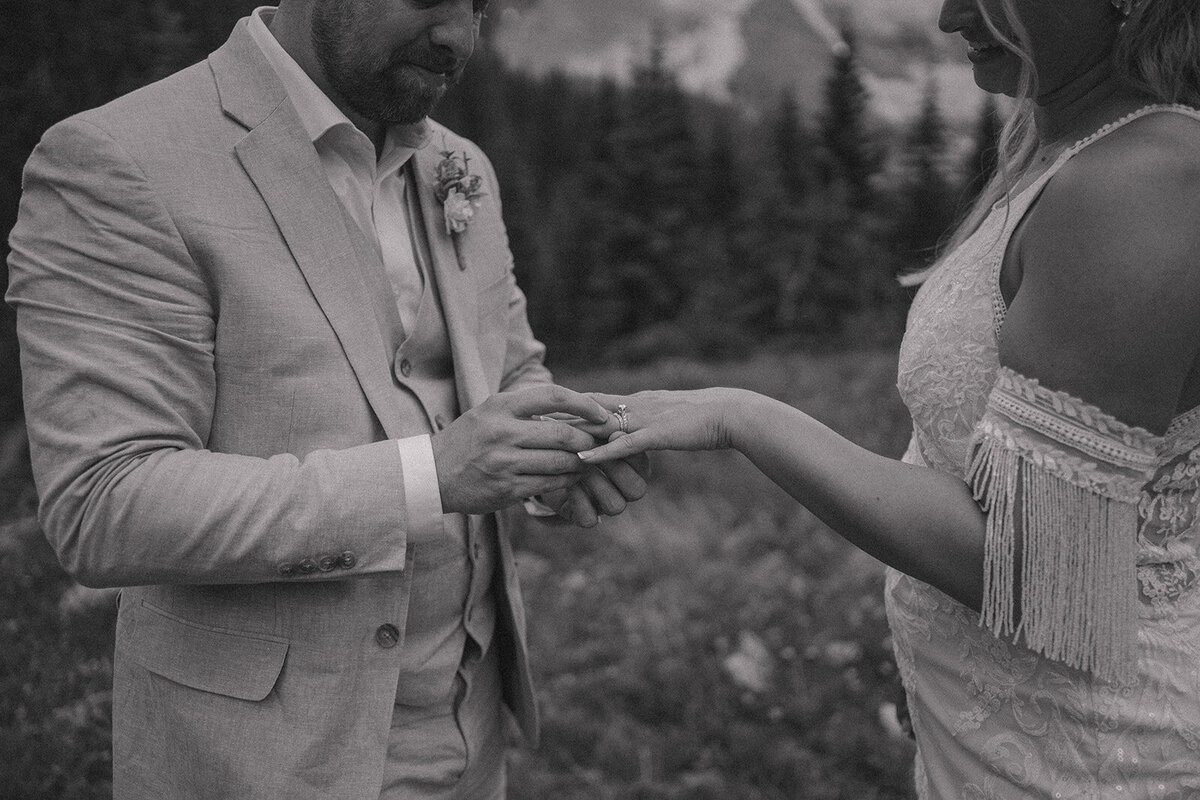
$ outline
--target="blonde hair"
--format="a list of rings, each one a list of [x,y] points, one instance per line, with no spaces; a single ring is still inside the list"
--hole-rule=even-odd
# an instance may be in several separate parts
[[[1118,33],[1113,56],[1118,73],[1131,86],[1163,103],[1182,104],[1200,108],[1200,3],[1195,0],[1140,0]],[[975,232],[997,202],[1007,197],[1020,176],[1033,166],[1038,144],[1034,120],[1035,99],[1038,94],[1037,74],[1027,46],[1028,34],[1017,13],[1014,0],[1002,0],[1007,36],[998,22],[988,17],[981,0],[975,0],[992,34],[1021,58],[1022,70],[1013,108],[999,135],[997,170],[947,240],[942,252],[947,254]],[[901,279],[905,285],[918,285],[935,266]]]
[[[1193,0],[1142,0],[1134,9],[1118,36],[1114,55],[1117,67],[1130,85],[1165,102],[1200,107],[1200,5]]]

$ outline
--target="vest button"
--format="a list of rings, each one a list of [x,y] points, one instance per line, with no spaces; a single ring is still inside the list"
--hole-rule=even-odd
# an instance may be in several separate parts
[[[379,647],[386,649],[394,648],[398,644],[400,635],[398,628],[394,625],[389,623],[379,626],[375,634],[375,639]]]
[[[339,566],[344,569],[352,569],[357,563],[357,556],[351,551],[345,551],[340,555],[339,562]]]
[[[412,372],[412,363],[407,359],[402,359],[399,366],[400,371],[403,377],[409,377]]]
[[[331,571],[339,566],[340,560],[339,556],[329,555],[325,555],[320,558],[318,562],[318,567],[321,572],[327,572]]]
[[[313,559],[307,558],[301,561],[297,566],[299,573],[305,575],[310,575],[318,571],[318,565]]]

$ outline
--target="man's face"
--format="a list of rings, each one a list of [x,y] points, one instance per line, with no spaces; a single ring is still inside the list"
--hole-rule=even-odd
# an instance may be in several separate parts
[[[368,120],[386,125],[415,123],[427,116],[449,87],[459,80],[466,63],[472,53],[487,0],[315,0],[312,17],[312,40],[316,56],[330,86],[355,113]]]

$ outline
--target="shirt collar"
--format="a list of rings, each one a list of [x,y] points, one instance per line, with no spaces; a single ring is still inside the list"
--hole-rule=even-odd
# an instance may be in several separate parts
[[[309,138],[315,145],[333,129],[345,127],[367,138],[315,83],[279,43],[267,27],[276,10],[272,7],[259,7],[252,12],[248,25],[249,32],[279,78]],[[384,175],[402,167],[416,150],[424,147],[432,136],[428,118],[414,124],[390,126],[387,131],[383,151],[378,160],[379,172]]]

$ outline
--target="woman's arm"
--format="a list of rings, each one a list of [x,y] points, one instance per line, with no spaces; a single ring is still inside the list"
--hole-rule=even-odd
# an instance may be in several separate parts
[[[765,474],[847,540],[884,563],[932,585],[971,608],[979,610],[983,586],[982,572],[985,520],[966,483],[943,473],[883,457],[857,446],[805,414],[772,399],[752,394],[730,415],[730,442]]]
[[[745,454],[756,467],[846,539],[883,562],[932,585],[972,608],[980,607],[985,519],[965,483],[942,473],[879,456],[852,443],[804,413],[788,405],[747,390],[720,388],[681,392],[643,392],[627,398],[593,394],[600,403],[611,409],[624,402],[628,408],[630,432],[583,457],[603,460],[651,449],[707,450],[733,448]]]

